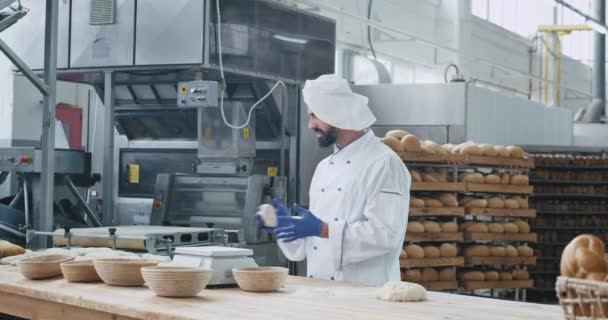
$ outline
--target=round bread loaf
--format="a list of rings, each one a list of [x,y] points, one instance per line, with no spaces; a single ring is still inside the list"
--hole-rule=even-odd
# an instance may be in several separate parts
[[[516,196],[511,198],[519,202],[518,203],[521,210],[522,209],[528,209],[529,207],[529,203],[528,199],[524,199],[524,198],[520,196]]]
[[[410,270],[406,270],[404,273],[404,278],[403,280],[407,282],[418,282],[422,280],[422,275],[420,271],[421,270],[411,269]]]
[[[432,221],[424,221],[423,223],[425,231],[426,232],[433,233],[437,233],[441,232],[441,227],[439,224],[439,223]]]
[[[503,199],[499,197],[493,197],[488,199],[487,200],[487,207],[490,208],[500,209],[504,208],[505,204]]]
[[[513,276],[511,272],[500,272],[499,275],[499,279],[502,281],[509,281],[513,280]]]
[[[462,155],[472,155],[479,156],[483,154],[483,152],[478,145],[473,144],[469,144],[464,146],[459,150],[459,154]]]
[[[432,175],[439,181],[437,182],[447,183],[448,181],[448,176],[447,171],[443,170],[433,170],[429,172]]]
[[[595,272],[593,273],[589,273],[586,278],[587,280],[591,280],[605,282],[607,279],[607,273],[603,272]]]
[[[485,280],[485,276],[483,272],[479,271],[468,271],[460,274],[460,276],[461,280],[466,281],[483,281]]]
[[[411,176],[412,182],[423,182],[421,174],[416,170],[410,170],[410,174]]]
[[[519,269],[514,269],[512,273],[513,275],[513,279],[516,280],[528,280],[530,276],[529,275],[528,271]]]
[[[486,199],[476,199],[468,202],[463,206],[466,208],[486,208],[488,204]]]
[[[496,271],[486,271],[484,272],[485,280],[488,281],[498,281],[500,277],[498,272]]]
[[[587,277],[589,273],[607,272],[608,265],[604,258],[605,246],[602,240],[594,235],[584,234],[576,237],[566,246],[562,253],[560,264],[560,271],[562,276],[569,277],[573,277],[583,279]]]
[[[498,156],[501,157],[510,157],[512,152],[505,147],[499,145],[494,147],[497,152]]]
[[[453,194],[448,193],[444,193],[440,195],[439,199],[445,207],[458,207],[458,201],[455,195]]]
[[[425,246],[423,249],[425,258],[438,258],[441,256],[439,248],[432,246],[428,245],[430,246]]]
[[[427,267],[422,269],[422,281],[438,281],[439,277],[437,270],[430,268]]]
[[[482,144],[478,146],[482,151],[483,156],[493,157],[497,156],[498,152],[496,150],[493,145],[486,144]]]
[[[504,233],[504,228],[502,224],[503,223],[489,223],[488,222],[487,227],[489,233]]]
[[[421,149],[421,145],[420,141],[416,136],[412,135],[407,135],[402,138],[400,142],[402,150],[406,152],[417,153],[422,151]]]
[[[455,280],[455,276],[453,268],[444,268],[440,270],[439,275],[439,281],[451,281]]]
[[[410,197],[410,207],[416,207],[420,208],[421,207],[425,207],[425,203],[424,200],[418,198],[412,197]]]
[[[508,173],[503,173],[501,176],[501,184],[504,185],[509,185],[511,180],[511,175]]]
[[[529,176],[525,175],[513,175],[511,178],[511,184],[516,185],[529,185]]]
[[[467,173],[463,174],[460,180],[461,182],[474,183],[480,184],[484,183],[485,180],[483,175],[480,173],[476,172],[474,173]]]
[[[456,257],[457,255],[457,248],[455,245],[448,243],[442,243],[440,247],[440,253],[441,257]]]
[[[445,222],[441,223],[441,231],[445,233],[454,233],[458,232],[458,224],[454,222]]]
[[[506,246],[505,247],[505,252],[507,257],[515,257],[519,256],[519,253],[517,249],[512,245],[508,245]]]
[[[411,244],[407,246],[406,245],[405,250],[409,259],[420,259],[425,257],[424,251],[423,248],[418,245],[414,244]]]
[[[510,152],[510,156],[514,158],[524,158],[524,151],[521,147],[515,146],[509,146],[505,148]]]
[[[528,223],[528,222],[521,220],[516,220],[511,223],[513,223],[518,226],[518,232],[521,233],[529,233],[530,231],[530,226]]]
[[[488,231],[487,225],[486,223],[482,223],[478,222],[472,224],[465,229],[465,231],[469,232],[482,233],[487,233]]]
[[[489,184],[499,184],[501,183],[501,179],[500,176],[493,174],[489,174],[484,177],[484,183]]]
[[[466,221],[460,224],[459,225],[458,230],[460,231],[464,231],[471,225],[477,222],[473,221]]]
[[[427,198],[423,198],[426,207],[436,208],[437,207],[443,207],[443,203],[437,199],[431,198],[425,197]]]
[[[385,134],[385,138],[388,137],[393,137],[399,140],[400,140],[407,135],[410,135],[410,133],[406,131],[402,130],[390,130]]]
[[[401,259],[407,259],[408,255],[407,257],[407,252],[404,250],[402,250],[399,257]]]
[[[422,150],[425,152],[432,154],[439,154],[444,153],[443,149],[442,151],[440,145],[430,140],[425,140],[422,144]]]
[[[402,148],[400,141],[400,140],[397,139],[393,137],[390,136],[382,139],[381,140],[381,141],[393,150],[396,151],[403,151]]]
[[[446,155],[447,154],[451,153],[453,148],[454,148],[454,145],[452,144],[443,144],[445,145],[441,145],[441,149],[445,151]]]
[[[519,231],[519,229],[517,225],[513,223],[507,222],[505,223],[503,223],[504,232],[507,233],[518,233]]]
[[[466,196],[462,198],[461,199],[459,202],[460,206],[464,206],[467,203],[473,200],[477,200],[473,197],[469,196]]]
[[[519,256],[526,257],[530,257],[534,256],[534,250],[531,248],[527,246],[518,246],[517,248]]]
[[[493,246],[491,247],[490,248],[490,256],[498,257],[502,257],[506,256],[506,251],[505,247],[501,246]]]
[[[510,209],[519,209],[519,203],[518,201],[511,198],[504,200],[505,208]]]
[[[465,250],[465,256],[468,257],[486,257],[490,256],[490,250],[488,246],[486,245],[470,245],[472,246],[468,246]]]
[[[408,222],[407,228],[407,232],[410,233],[410,232],[415,233],[420,233],[425,232],[425,228],[423,224],[419,222],[415,221],[411,221],[413,222]]]
[[[435,183],[439,182],[439,180],[434,174],[430,173],[422,173],[421,175],[423,182],[431,182]]]

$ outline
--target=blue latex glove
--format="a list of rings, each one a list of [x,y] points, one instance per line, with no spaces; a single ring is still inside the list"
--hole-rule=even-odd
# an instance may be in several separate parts
[[[267,233],[274,233],[275,229],[281,227],[281,220],[278,219],[281,217],[290,217],[289,209],[284,205],[279,199],[275,198],[272,200],[272,204],[275,209],[278,220],[277,227],[268,227],[264,226],[263,221],[260,214],[256,212],[256,225]]]
[[[291,242],[301,238],[316,236],[320,236],[322,230],[323,222],[311,212],[303,208],[296,204],[293,205],[299,217],[279,217],[279,227],[275,228],[276,239],[285,242]]]

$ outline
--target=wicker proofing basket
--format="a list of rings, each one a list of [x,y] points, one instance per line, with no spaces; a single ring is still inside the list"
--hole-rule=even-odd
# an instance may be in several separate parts
[[[604,282],[563,277],[558,277],[556,284],[556,290],[559,301],[564,313],[565,319],[569,320],[582,319],[608,319],[608,282]]]
[[[236,281],[240,288],[245,291],[256,292],[267,292],[278,291],[288,276],[288,269],[279,267],[258,267],[256,268],[247,268],[233,269],[233,274]]]
[[[102,281],[95,269],[92,259],[87,261],[72,261],[61,263],[60,266],[64,277],[67,281],[72,282],[93,282]]]
[[[116,286],[142,286],[145,282],[141,273],[141,268],[150,266],[154,266],[159,263],[146,260],[141,260],[119,259],[113,258],[111,259],[98,259],[94,260],[94,267],[100,277],[106,284]]]
[[[149,288],[153,290],[158,296],[167,297],[193,297],[199,294],[208,284],[213,274],[213,270],[206,268],[196,268],[173,266],[153,266],[151,267],[145,267],[141,269],[142,274],[145,281]]]
[[[66,255],[48,255],[46,256],[36,257],[24,259],[18,263],[20,273],[26,278],[34,280],[45,279],[60,276],[62,273],[60,267],[61,263],[73,260],[74,257]]]

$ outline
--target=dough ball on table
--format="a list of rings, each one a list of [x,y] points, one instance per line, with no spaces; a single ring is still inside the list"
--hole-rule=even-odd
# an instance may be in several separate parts
[[[527,175],[513,175],[511,178],[511,184],[516,185],[520,185],[525,186],[529,185],[529,176]]]
[[[455,274],[453,268],[444,268],[440,270],[439,275],[439,281],[451,281],[455,280]]]
[[[405,250],[409,259],[417,259],[424,258],[425,256],[423,248],[418,245],[414,244],[412,244],[405,247]]]
[[[488,271],[484,272],[485,281],[495,281],[499,280],[500,276],[498,272],[496,271]]]
[[[425,246],[423,249],[425,258],[439,258],[441,255],[439,248],[432,246],[428,245],[430,246]]]
[[[433,208],[433,207],[437,208],[438,207],[443,207],[443,203],[440,200],[432,198],[427,197],[422,199],[425,203],[425,206]]]
[[[512,223],[518,226],[518,229],[519,233],[529,233],[530,231],[530,226],[528,223],[528,222],[521,220],[516,220],[512,222]]]
[[[444,193],[440,195],[439,199],[443,205],[443,206],[448,207],[458,207],[458,201],[455,195],[453,194],[448,193]]]
[[[407,135],[410,135],[410,133],[406,131],[402,130],[390,130],[385,134],[385,138],[388,137],[392,137],[397,139],[400,140]]]
[[[417,282],[421,281],[422,277],[421,271],[416,269],[409,269],[411,270],[406,270],[403,274],[404,278],[402,279],[405,281],[413,282]]]
[[[500,272],[499,275],[499,280],[504,281],[509,281],[513,280],[513,276],[511,272]]]
[[[457,255],[457,248],[455,245],[448,243],[442,243],[439,249],[441,257],[456,257]]]
[[[420,233],[425,232],[425,228],[423,224],[419,222],[414,221],[412,222],[408,222],[407,228],[407,232],[418,233]]]
[[[483,272],[479,271],[467,271],[469,272],[464,272],[460,273],[460,279],[464,281],[483,281],[485,280],[485,276]]]
[[[438,281],[438,277],[439,278],[437,270],[436,270],[432,268],[423,268],[422,273],[422,281]]]
[[[507,233],[518,233],[519,231],[519,229],[517,225],[513,223],[507,222],[505,223],[503,223],[504,232]]]
[[[521,147],[515,146],[509,146],[505,148],[510,152],[510,156],[514,158],[524,158],[525,153],[524,151]]]
[[[516,199],[509,198],[509,199],[504,200],[505,208],[510,209],[518,209],[520,208],[519,203]]]
[[[488,204],[487,200],[483,199],[476,199],[474,200],[469,201],[463,205],[466,208],[485,208],[489,205]]]
[[[487,200],[487,207],[489,208],[500,209],[504,208],[505,204],[503,199],[499,197],[493,197],[488,199]]]
[[[483,156],[493,157],[497,156],[498,152],[496,150],[493,145],[486,144],[482,144],[478,146],[482,151]]]
[[[489,174],[484,177],[484,183],[489,184],[500,184],[501,182],[501,177],[495,174]]]
[[[409,171],[412,179],[412,182],[423,182],[422,176],[421,175],[419,171],[415,170],[411,170]]]
[[[504,233],[504,228],[502,224],[500,223],[488,223],[487,226],[488,232],[491,233]]]
[[[508,173],[503,173],[501,176],[501,184],[504,185],[509,185],[511,182],[511,175]]]
[[[426,289],[420,285],[414,283],[404,282],[387,282],[377,293],[376,298],[380,300],[396,302],[407,302],[418,301],[426,299]]]
[[[403,151],[402,144],[401,146],[400,140],[390,136],[382,139],[381,138],[381,142],[382,142],[390,148],[395,151]]]
[[[490,250],[488,246],[486,245],[474,245],[467,247],[465,250],[465,256],[468,257],[486,257],[490,256]]]
[[[508,245],[506,246],[505,247],[505,253],[507,257],[515,257],[519,256],[519,253],[517,249],[512,245]]]
[[[272,205],[268,204],[263,204],[259,206],[258,210],[258,214],[260,215],[263,222],[264,226],[269,227],[276,227],[278,223],[278,221],[275,208]]]
[[[436,233],[441,232],[441,228],[439,224],[437,222],[431,221],[424,221],[424,224],[423,222],[425,232]]]
[[[608,272],[608,264],[604,258],[605,248],[604,242],[599,237],[587,234],[577,236],[563,250],[560,263],[560,271],[562,276],[569,277],[573,277],[582,279],[586,278],[588,274],[599,272]]]
[[[529,275],[528,271],[519,269],[514,269],[512,273],[514,281],[515,280],[528,280],[530,276]]]
[[[497,257],[502,257],[506,256],[506,251],[505,247],[501,246],[493,246],[491,247],[490,248],[490,256]]]
[[[410,207],[425,207],[425,203],[424,200],[411,196],[410,199]]]
[[[20,255],[25,253],[26,252],[24,248],[7,241],[1,239],[0,244],[0,258],[2,258]]]
[[[534,256],[534,251],[533,249],[529,247],[524,245],[525,246],[518,246],[517,248],[519,256],[526,257],[530,257]]]
[[[458,232],[458,224],[454,222],[443,222],[445,223],[441,223],[441,231],[445,233],[454,233]]]
[[[408,152],[417,153],[422,151],[420,140],[417,137],[413,135],[407,135],[402,138],[400,142],[402,150],[406,152]]]
[[[488,233],[488,231],[487,224],[479,222],[477,222],[468,226],[465,230],[467,232],[484,233]]]
[[[497,151],[497,155],[501,157],[510,157],[511,155],[511,151],[506,148],[506,147],[499,145],[498,146],[494,146],[495,150]]]

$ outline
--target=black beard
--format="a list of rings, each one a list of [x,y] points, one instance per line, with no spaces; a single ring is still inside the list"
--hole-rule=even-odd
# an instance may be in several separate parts
[[[334,127],[333,127],[326,132],[320,129],[314,129],[314,132],[323,134],[322,135],[322,136],[318,138],[318,142],[320,147],[323,148],[329,147],[336,143],[338,130]]]

